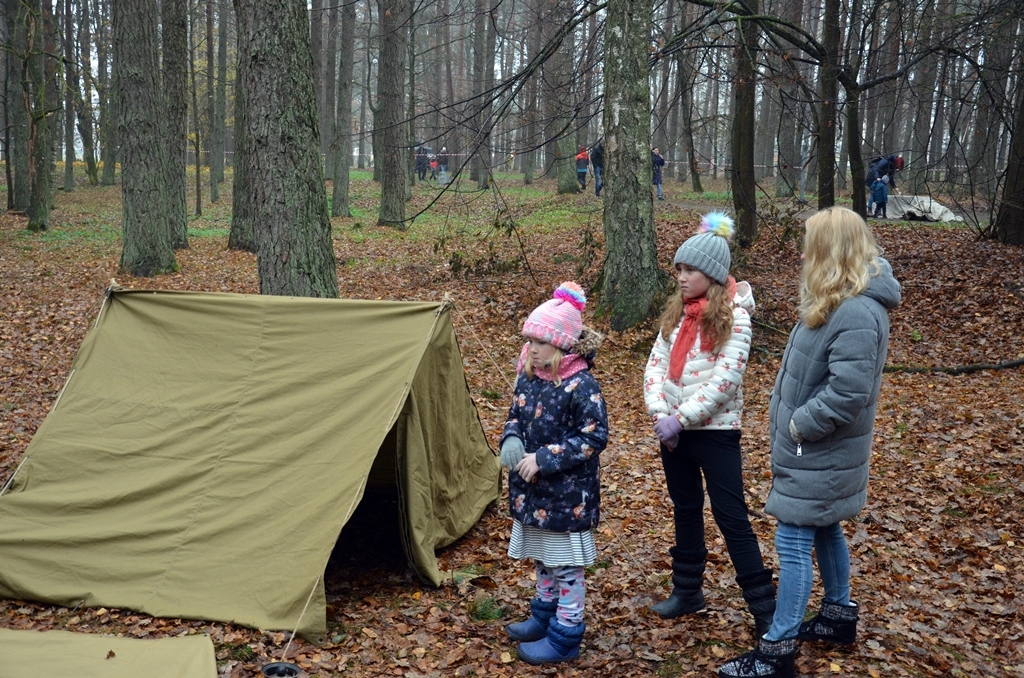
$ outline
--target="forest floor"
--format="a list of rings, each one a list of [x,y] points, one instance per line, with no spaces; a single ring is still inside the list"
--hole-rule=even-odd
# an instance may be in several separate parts
[[[798,671],[803,676],[1024,676],[1024,368],[984,369],[957,374],[934,369],[1024,360],[1024,250],[979,240],[972,229],[933,224],[873,222],[873,228],[903,288],[903,304],[891,313],[890,351],[878,411],[868,505],[845,525],[853,556],[853,595],[862,607],[858,644],[842,651],[806,643],[799,652]],[[598,530],[599,561],[588,573],[587,632],[581,657],[571,665],[535,669],[519,662],[502,626],[523,616],[533,589],[532,566],[505,556],[510,528],[504,497],[464,537],[438,554],[441,569],[451,576],[438,588],[422,586],[405,563],[398,541],[360,531],[358,515],[345,529],[326,571],[329,637],[321,647],[295,640],[287,656],[312,676],[710,676],[724,660],[752,646],[753,629],[720,534],[706,510],[709,561],[706,581],[707,611],[669,622],[646,609],[667,593],[672,516],[656,445],[641,397],[642,371],[656,332],[653,322],[619,333],[593,317],[590,323],[609,334],[594,369],[609,406],[611,440],[602,457],[602,522]],[[524,316],[565,278],[593,284],[602,258],[601,208],[593,193],[555,197],[552,183],[539,181],[528,192],[508,185],[503,193],[451,192],[404,232],[375,226],[376,200],[370,180],[353,181],[353,203],[360,216],[332,221],[341,297],[437,300],[450,294],[470,390],[492,447],[501,435]],[[9,478],[65,381],[68,369],[112,277],[124,287],[256,293],[258,285],[254,255],[226,250],[229,205],[218,203],[190,222],[190,249],[178,251],[179,272],[147,280],[118,274],[120,215],[118,188],[84,188],[57,195],[51,231],[30,235],[22,215],[0,215],[0,294],[0,486]],[[744,450],[746,495],[768,565],[778,567],[772,541],[775,520],[761,513],[770,487],[767,403],[789,330],[794,323],[800,264],[796,228],[766,220],[757,241],[736,264],[736,278],[750,280],[758,303],[752,357],[745,378]],[[214,640],[221,676],[256,677],[261,666],[281,659],[289,630],[254,630],[226,623],[154,618],[128,610],[70,609],[31,601],[0,600],[0,626],[148,637],[206,633]],[[659,254],[665,264],[712,203],[676,195],[668,184],[668,201],[655,204]],[[430,187],[418,186],[412,205],[427,206]],[[495,225],[495,204],[505,205],[502,224]]]

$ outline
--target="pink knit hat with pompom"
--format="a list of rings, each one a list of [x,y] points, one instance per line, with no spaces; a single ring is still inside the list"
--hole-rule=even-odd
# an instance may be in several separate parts
[[[586,305],[586,297],[581,287],[576,282],[563,282],[555,291],[552,299],[541,304],[530,314],[523,327],[522,334],[527,337],[544,341],[564,350],[568,350],[578,341],[583,328],[582,313]]]

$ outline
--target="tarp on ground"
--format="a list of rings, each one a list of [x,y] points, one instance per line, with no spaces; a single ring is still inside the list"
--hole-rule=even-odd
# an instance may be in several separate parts
[[[948,208],[929,196],[915,196],[896,194],[890,194],[886,207],[887,219],[916,220],[935,222],[962,222],[963,218],[957,215]]]
[[[60,604],[127,608],[155,616],[230,621],[256,628],[293,630],[315,639],[326,630],[323,572],[336,540],[363,495],[376,456],[388,456],[403,514],[403,544],[411,564],[425,581],[441,583],[434,552],[465,534],[499,493],[499,463],[487,443],[467,385],[447,303],[384,302],[138,290],[112,290],[73,363],[65,388],[32,440],[9,490],[0,499],[0,596]]]
[[[140,639],[56,631],[15,630],[0,628],[0,677],[30,676],[92,678],[217,678],[217,670],[214,647],[208,635],[197,635],[156,639]]]

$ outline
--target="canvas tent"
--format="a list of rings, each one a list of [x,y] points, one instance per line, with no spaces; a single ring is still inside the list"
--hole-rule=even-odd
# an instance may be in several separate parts
[[[78,678],[218,678],[213,642],[206,634],[156,639],[142,639],[56,631],[14,630],[0,628],[0,676],[72,676]]]
[[[383,302],[112,289],[73,363],[64,389],[30,444],[10,489],[0,499],[0,596],[72,605],[120,607],[160,616],[230,621],[258,628],[293,630],[313,639],[326,630],[323,572],[335,541],[361,499],[376,457],[386,458],[402,505],[406,556],[424,580],[440,583],[433,551],[464,535],[499,493],[499,462],[488,446],[468,390],[447,303]]]

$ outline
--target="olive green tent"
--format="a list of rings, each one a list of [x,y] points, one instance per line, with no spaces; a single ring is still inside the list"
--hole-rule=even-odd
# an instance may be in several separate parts
[[[26,450],[21,466],[0,501],[0,596],[65,605],[121,607],[159,616],[231,621],[257,628],[297,630],[307,638],[317,638],[326,628],[323,571],[341,530],[361,500],[373,469],[387,469],[402,509],[402,540],[410,563],[425,581],[441,583],[433,551],[461,537],[499,494],[499,463],[487,443],[469,393],[447,303],[383,302],[119,289],[111,289],[74,362],[66,386]]]
[[[0,676],[71,676],[77,678],[217,678],[218,674],[213,643],[207,635],[196,635],[155,639],[141,639],[56,631],[12,630],[0,628]]]

